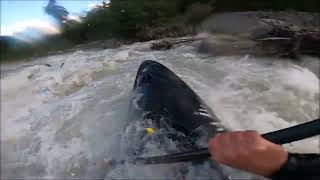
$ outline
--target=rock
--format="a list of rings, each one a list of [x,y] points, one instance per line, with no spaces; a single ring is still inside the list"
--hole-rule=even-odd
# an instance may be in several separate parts
[[[171,49],[173,45],[173,44],[166,40],[163,40],[163,41],[152,43],[151,47],[149,47],[153,50],[164,50]]]
[[[245,36],[257,36],[254,34],[261,35],[269,32],[272,28],[271,26],[263,22],[257,17],[249,13],[241,12],[235,12],[233,13],[220,13],[214,14],[205,21],[204,22],[201,26],[200,31],[206,31],[211,33],[226,34]]]
[[[291,38],[275,37],[272,37],[268,38],[258,39],[259,48],[261,48],[261,51],[264,51],[269,53],[265,55],[271,56],[286,57],[296,58],[296,52],[295,54],[292,50],[294,49],[294,40]]]
[[[63,62],[60,66],[60,70],[64,65],[65,63]]]
[[[320,13],[284,12],[234,12],[232,13],[220,13],[212,15],[208,20],[204,22],[202,28],[206,31],[211,32],[214,36],[210,36],[200,44],[199,52],[209,52],[215,55],[238,55],[249,54],[261,56],[275,56],[295,58],[300,54],[304,54],[320,56]],[[220,34],[225,34],[225,36],[218,35]]]
[[[204,39],[201,43],[199,47],[198,51],[204,53],[210,53],[216,56],[235,55],[243,55],[247,54],[258,55],[265,55],[270,54],[270,53],[266,51],[262,51],[262,50],[259,46],[258,48],[258,43],[252,40],[246,38],[238,37],[240,36],[224,35],[215,35],[207,37],[205,40]]]
[[[217,13],[210,16],[207,20],[203,22],[199,31],[204,31],[212,33],[225,34],[229,34],[243,36],[248,36],[254,39],[258,37],[261,37],[273,30],[275,26],[287,27],[291,30],[296,31],[303,28],[308,29],[314,29],[314,27],[320,27],[320,14],[318,13],[294,12],[296,11],[286,12],[271,12],[254,11],[250,12],[233,12]]]
[[[297,51],[302,54],[307,54],[314,55],[320,57],[320,29],[319,31],[304,33],[297,36],[297,40],[299,44]]]

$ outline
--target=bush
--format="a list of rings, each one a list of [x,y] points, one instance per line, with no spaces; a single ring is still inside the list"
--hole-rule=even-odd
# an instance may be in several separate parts
[[[192,32],[195,33],[196,31],[196,25],[203,21],[203,20],[211,14],[213,8],[209,5],[208,4],[194,3],[196,4],[192,4],[188,9],[186,13],[187,21],[188,24],[192,25],[193,28]]]
[[[11,48],[1,41],[1,59],[4,57],[21,57],[32,56],[42,54],[50,50],[57,50],[70,47],[75,44],[83,43],[95,40],[101,40],[113,38],[131,40],[146,40],[183,35],[187,32],[185,26],[186,24],[192,26],[192,32],[195,33],[196,25],[202,21],[214,10],[215,12],[222,11],[238,11],[261,10],[282,10],[291,9],[316,12],[320,11],[320,0],[110,0],[109,4],[105,3],[100,7],[89,11],[82,19],[82,23],[71,21],[64,22],[67,10],[60,6],[52,6],[54,11],[50,13],[62,22],[62,32],[59,36],[47,41],[46,43],[41,43],[31,46],[19,46],[19,48]]]

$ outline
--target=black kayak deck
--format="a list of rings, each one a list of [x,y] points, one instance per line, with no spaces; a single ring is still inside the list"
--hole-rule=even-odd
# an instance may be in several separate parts
[[[130,109],[131,113],[141,118],[138,119],[151,119],[159,128],[163,128],[164,126],[174,128],[178,133],[183,133],[186,137],[194,140],[205,137],[206,140],[219,131],[224,131],[224,129],[221,125],[219,120],[214,113],[194,91],[182,80],[174,73],[166,67],[158,62],[147,60],[141,64],[138,70],[134,84],[132,95]]]

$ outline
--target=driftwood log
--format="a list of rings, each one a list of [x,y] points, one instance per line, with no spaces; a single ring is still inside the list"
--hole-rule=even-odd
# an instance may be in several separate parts
[[[166,39],[154,42],[155,43],[152,43],[150,48],[153,50],[167,50],[181,45],[186,43],[190,43],[202,39],[196,38],[185,38],[183,39]]]

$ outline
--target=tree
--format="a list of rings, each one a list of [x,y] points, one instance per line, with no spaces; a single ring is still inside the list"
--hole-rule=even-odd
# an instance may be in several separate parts
[[[195,3],[196,4],[192,4],[188,9],[186,13],[187,20],[187,24],[188,23],[192,25],[192,32],[195,33],[196,33],[196,25],[203,21],[204,19],[210,15],[212,11],[212,7],[211,6],[207,4]]]
[[[68,17],[69,13],[64,7],[57,5],[56,0],[49,0],[48,4],[45,8],[45,12],[49,15],[50,15],[56,19],[60,26],[61,25],[67,20],[68,20]]]

